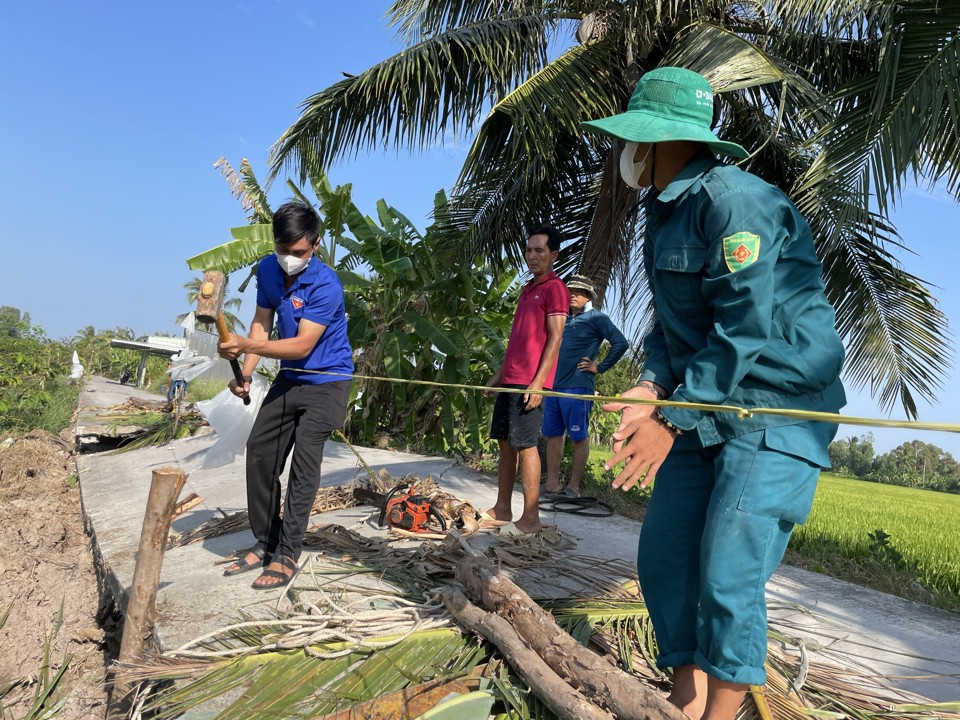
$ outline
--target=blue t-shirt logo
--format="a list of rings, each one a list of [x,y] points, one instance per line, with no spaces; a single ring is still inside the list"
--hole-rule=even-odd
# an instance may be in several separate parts
[[[303,307],[304,301],[300,298],[292,295],[291,301],[295,309],[299,309]]]

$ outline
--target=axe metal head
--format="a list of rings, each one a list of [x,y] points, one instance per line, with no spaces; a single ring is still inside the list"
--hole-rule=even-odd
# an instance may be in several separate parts
[[[218,271],[206,271],[198,293],[198,302],[195,317],[198,322],[210,324],[214,324],[222,309],[225,286],[225,275]]]

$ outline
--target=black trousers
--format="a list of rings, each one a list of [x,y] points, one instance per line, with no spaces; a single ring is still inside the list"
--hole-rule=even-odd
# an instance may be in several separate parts
[[[261,546],[269,553],[298,559],[312,506],[320,484],[324,444],[331,433],[343,424],[352,381],[347,380],[324,383],[316,385],[291,383],[282,373],[266,395],[248,439],[246,449],[246,479],[249,520],[254,534]],[[282,516],[280,512],[281,486],[279,478],[292,447],[293,452]]]

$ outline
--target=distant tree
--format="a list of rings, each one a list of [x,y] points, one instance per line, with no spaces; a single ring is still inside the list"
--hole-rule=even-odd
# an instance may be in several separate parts
[[[903,444],[878,458],[871,477],[883,483],[954,492],[960,491],[960,464],[949,453],[934,445],[914,440]]]
[[[224,299],[222,313],[229,332],[236,332],[238,328],[245,331],[245,324],[230,310],[239,308],[241,304],[241,299],[237,297]],[[200,289],[203,281],[203,277],[197,277],[184,284],[187,294],[188,305],[196,307]],[[198,328],[210,332],[214,330],[211,324],[197,323]],[[191,311],[180,315],[175,319],[178,324],[183,322],[190,315]],[[225,294],[229,288],[225,287]]]
[[[29,313],[23,312],[19,309],[11,306],[2,306],[0,309],[0,336],[5,337],[24,337],[29,333],[31,325]]]
[[[829,447],[829,455],[833,471],[842,475],[848,475],[860,478],[866,478],[873,470],[875,461],[874,450],[874,435],[868,432],[862,437],[853,436],[833,442]]]

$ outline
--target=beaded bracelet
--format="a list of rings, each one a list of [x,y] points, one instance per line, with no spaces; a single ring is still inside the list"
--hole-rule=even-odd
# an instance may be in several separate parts
[[[682,434],[682,429],[676,426],[665,417],[659,409],[655,415],[658,422],[662,425],[676,438]]]

